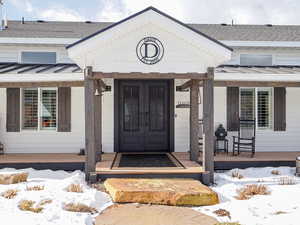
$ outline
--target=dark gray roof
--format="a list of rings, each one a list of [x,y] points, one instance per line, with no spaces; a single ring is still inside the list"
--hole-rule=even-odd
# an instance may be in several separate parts
[[[285,65],[263,66],[249,66],[231,65],[221,65],[216,68],[215,72],[218,73],[253,73],[272,74],[299,74],[300,72],[300,66],[293,65],[289,66]]]
[[[75,64],[65,64],[61,63],[55,64],[33,64],[11,63],[0,63],[0,74],[40,74],[47,73],[45,74],[53,73],[57,73],[61,74],[68,73],[80,73],[84,72]],[[281,74],[289,74],[300,73],[300,66],[288,66],[284,65],[268,66],[250,66],[228,65],[221,65],[214,70],[218,73],[248,73]]]
[[[226,25],[226,26],[219,24],[186,24],[193,28],[215,39],[220,40],[245,41],[300,41],[300,26],[296,25],[275,25],[271,26],[263,25]],[[107,27],[113,23],[106,22],[94,22],[90,23],[82,22],[60,22],[46,21],[42,22],[32,21],[25,21],[25,25],[20,22],[22,21],[8,21],[8,27],[6,30],[0,31],[0,37],[36,38],[83,38]]]
[[[0,63],[0,74],[5,74],[10,73],[15,74],[38,73],[36,74],[45,73],[73,73],[82,72],[82,70],[75,64],[66,64],[62,63],[54,64],[37,64],[7,63]]]

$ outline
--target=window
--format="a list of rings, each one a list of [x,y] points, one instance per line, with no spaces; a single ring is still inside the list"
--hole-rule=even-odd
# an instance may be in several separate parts
[[[240,57],[240,65],[245,66],[272,66],[272,55],[263,55],[245,54],[241,54]]]
[[[256,118],[257,128],[262,129],[272,129],[273,125],[273,97],[272,92],[273,92],[272,88],[240,88],[240,119],[252,119]]]
[[[22,99],[23,103],[22,114],[22,128],[25,130],[55,130],[57,122],[57,89],[53,88],[27,88],[22,90],[23,95]]]
[[[45,64],[55,64],[56,62],[56,52],[22,52],[21,55],[21,62],[24,63],[28,63]]]
[[[24,89],[23,92],[23,129],[37,129],[38,127],[38,89]]]

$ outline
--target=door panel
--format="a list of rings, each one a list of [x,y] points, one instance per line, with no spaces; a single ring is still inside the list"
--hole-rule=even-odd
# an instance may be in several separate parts
[[[164,151],[168,149],[169,145],[168,146],[169,140],[169,114],[168,110],[169,106],[168,95],[169,90],[167,82],[159,82],[152,81],[145,83],[145,101],[146,113],[147,117],[145,119],[146,123],[145,130],[145,151]]]
[[[119,117],[119,150],[123,152],[138,151],[169,151],[169,122],[170,124],[169,115],[169,81],[120,81],[119,86],[119,110],[120,108]]]
[[[122,146],[122,151],[137,151],[143,148],[144,142],[144,132],[143,127],[141,123],[143,122],[142,115],[142,84],[139,82],[122,82],[120,85],[120,121],[119,125],[120,131],[120,146]]]

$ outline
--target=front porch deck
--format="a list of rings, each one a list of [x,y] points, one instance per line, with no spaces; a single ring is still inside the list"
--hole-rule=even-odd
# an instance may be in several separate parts
[[[8,154],[0,155],[0,168],[10,167],[19,169],[32,167],[38,169],[50,169],[59,170],[57,169],[69,170],[84,169],[85,156],[80,156],[76,154],[59,154],[55,153],[39,154],[33,154],[29,153],[27,154]],[[268,166],[295,166],[295,160],[297,156],[300,156],[300,152],[257,152],[252,159],[248,154],[244,153],[239,156],[234,156],[230,153],[227,155],[222,153],[215,156],[215,169],[219,170],[223,170],[235,168],[257,167]],[[174,155],[187,167],[189,172],[203,172],[202,168],[197,163],[189,161],[189,153],[183,153],[175,152]],[[96,170],[108,171],[112,163],[115,153],[106,153],[102,155],[103,159],[102,162],[97,163]],[[148,168],[146,171],[139,167],[140,173],[150,172]],[[157,171],[166,172],[161,169],[153,168]],[[199,161],[200,163],[202,158],[200,154]],[[182,168],[176,169],[177,170],[182,172]]]

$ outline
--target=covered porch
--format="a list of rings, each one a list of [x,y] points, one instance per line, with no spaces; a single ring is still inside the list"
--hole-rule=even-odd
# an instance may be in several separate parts
[[[113,94],[113,106],[110,111],[113,116],[109,129],[113,129],[112,150],[115,154],[133,152],[143,153],[164,152],[171,154],[180,150],[181,141],[175,141],[174,132],[180,132],[180,128],[175,129],[174,96],[175,91],[174,82],[181,80],[189,84],[189,105],[190,111],[188,117],[181,120],[184,129],[188,128],[188,136],[181,132],[185,144],[183,151],[189,151],[189,158],[182,164],[187,163],[196,169],[198,177],[205,175],[205,183],[213,183],[214,165],[213,159],[214,141],[214,68],[230,59],[232,49],[218,41],[190,27],[153,7],[148,8],[72,44],[67,47],[69,57],[84,69],[85,111],[85,122],[86,178],[92,181],[103,175],[108,176],[112,173],[104,161],[103,134],[102,125],[105,119],[102,115],[104,111],[103,103],[106,97],[106,93],[102,93],[108,85],[114,83]],[[202,166],[197,163],[200,154],[198,121],[200,116],[199,107],[199,85],[203,85],[203,116],[204,138]],[[154,177],[158,176],[161,169],[166,176],[172,176],[173,170],[167,170],[160,168],[152,168],[150,173]],[[189,166],[180,170],[182,175],[189,176],[190,172]],[[133,168],[134,172],[143,175],[148,172],[141,168]]]
[[[11,168],[11,167],[20,169],[24,168],[49,169],[58,170],[56,169],[71,170],[79,169],[83,171],[86,158],[87,157],[72,153],[63,153],[59,154],[49,153],[28,153],[24,154],[18,153],[10,153],[8,154],[0,155],[0,168]],[[232,156],[232,154],[217,154],[214,158],[214,164],[215,170],[224,170],[237,168],[258,167],[262,167],[271,166],[275,167],[280,166],[295,166],[295,158],[300,155],[300,152],[257,152],[253,158],[251,158],[246,154],[242,154],[239,156]],[[174,152],[173,155],[182,162],[181,163],[187,167],[194,168],[199,173],[203,172],[201,165],[202,155],[199,156],[198,163],[189,160],[189,153],[179,152]],[[113,161],[117,153],[103,153],[102,157],[102,161],[96,164],[96,170],[111,171],[117,172],[116,170],[112,170],[113,165]],[[154,171],[160,168],[153,168]]]
[[[214,100],[213,86],[214,68],[208,68],[207,73],[115,73],[93,72],[92,67],[87,67],[84,72],[85,76],[85,109],[86,155],[85,171],[88,179],[93,180],[101,178],[116,177],[170,177],[193,178],[201,180],[205,183],[208,184],[213,182],[214,160],[213,162],[214,136],[214,123],[213,98]],[[131,85],[136,84],[142,84],[149,81],[155,84],[160,81],[171,81],[183,79],[185,80],[190,79],[187,83],[192,84],[189,86],[190,104],[189,122],[190,136],[189,134],[190,151],[185,155],[177,155],[174,151],[174,97],[174,87],[170,87],[170,94],[167,101],[171,110],[166,115],[169,122],[166,123],[167,129],[167,145],[161,144],[162,139],[157,137],[151,140],[153,144],[143,145],[137,144],[140,140],[135,138],[140,134],[133,131],[127,134],[126,138],[132,138],[133,142],[127,142],[122,146],[120,131],[124,129],[123,124],[118,115],[119,109],[123,110],[123,103],[119,106],[117,85],[114,88],[114,140],[114,149],[115,153],[107,154],[102,152],[102,119],[103,106],[102,102],[105,97],[105,90],[108,85],[104,81],[108,79],[114,79],[114,83],[122,81]],[[124,154],[167,154],[181,165],[173,168],[167,168],[162,165],[147,168],[143,166],[124,168],[116,166],[116,160]],[[199,117],[199,84],[203,85],[203,113],[204,140],[203,155],[201,155],[201,166],[198,161],[200,156],[199,135],[199,127],[198,123]],[[148,129],[149,115],[146,116],[139,126],[143,129]],[[140,115],[144,118],[144,112]],[[147,133],[150,135],[157,135],[151,133]],[[131,79],[134,83],[130,83]],[[99,91],[99,95],[95,94]],[[164,133],[156,133],[160,135]],[[152,153],[149,149],[153,149]]]

